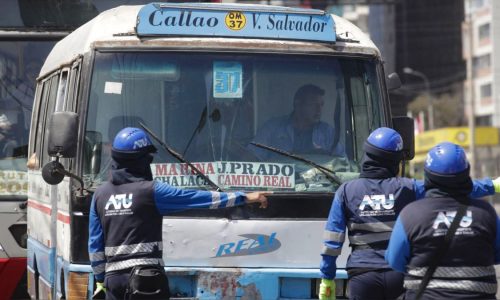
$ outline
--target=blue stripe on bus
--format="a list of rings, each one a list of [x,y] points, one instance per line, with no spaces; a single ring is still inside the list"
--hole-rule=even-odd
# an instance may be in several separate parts
[[[28,238],[27,244],[28,246],[27,250],[28,264],[32,269],[36,269],[42,278],[46,281],[51,285],[54,281],[54,270],[55,252],[55,248],[50,248],[31,238]],[[36,268],[34,265],[34,260],[36,256]]]

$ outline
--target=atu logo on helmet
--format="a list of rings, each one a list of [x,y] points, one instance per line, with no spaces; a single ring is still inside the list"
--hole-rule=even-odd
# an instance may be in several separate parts
[[[140,139],[134,142],[134,149],[138,149],[148,146],[150,144],[148,140],[146,139],[148,138],[144,138]]]
[[[425,161],[427,167],[428,167],[432,164],[433,160],[431,156],[429,155],[431,154],[427,154],[426,161],[426,163]]]
[[[396,147],[396,151],[400,151],[403,150],[403,141],[400,139],[397,143]]]

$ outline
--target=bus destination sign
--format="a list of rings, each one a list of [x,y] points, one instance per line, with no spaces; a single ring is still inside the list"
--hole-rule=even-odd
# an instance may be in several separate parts
[[[267,38],[274,39],[305,40],[335,43],[335,24],[331,15],[323,13],[314,13],[308,14],[303,12],[299,13],[292,11],[271,11],[243,10],[249,6],[227,8],[223,5],[192,8],[188,6],[170,4],[166,5],[152,3],[145,6],[139,10],[136,31],[138,36],[160,36],[164,35],[183,36],[207,36],[230,37]]]

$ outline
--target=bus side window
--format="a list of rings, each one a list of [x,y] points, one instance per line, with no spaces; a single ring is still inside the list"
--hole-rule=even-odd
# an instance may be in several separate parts
[[[64,69],[61,73],[59,82],[57,90],[57,95],[55,107],[54,111],[49,111],[49,116],[46,122],[47,126],[46,129],[48,132],[49,128],[48,125],[50,121],[50,117],[52,114],[52,112],[59,111],[64,111],[67,106],[69,84],[68,79],[69,73],[69,69]],[[68,166],[69,160],[70,159],[64,158],[60,160],[64,166]],[[49,157],[45,163],[51,160]]]
[[[56,101],[56,106],[54,111],[63,111],[66,106],[65,101],[67,97],[68,87],[68,70],[63,70],[61,74],[59,83],[58,87],[58,91]]]
[[[42,101],[40,99],[43,94],[47,90],[47,86],[43,83],[37,82],[37,85],[35,95],[35,99],[33,105],[33,116],[31,121],[28,147],[29,147],[28,151],[28,155],[27,168],[32,170],[39,168],[35,149],[36,145],[35,141],[36,141],[37,132],[38,128],[37,126],[37,122],[39,118],[39,114]]]
[[[77,61],[72,67],[69,74],[67,96],[65,104],[65,111],[76,112],[78,100],[78,92],[80,77],[80,65],[81,61]],[[70,172],[75,168],[74,164],[75,160],[69,158],[64,164]]]
[[[35,145],[27,164],[29,169],[40,169],[40,155],[43,151],[42,150],[42,138],[44,131],[44,121],[46,113],[47,105],[51,86],[52,78],[49,78],[41,83],[41,93],[40,98],[36,98],[37,102],[35,106],[36,112],[32,121],[34,125],[32,127],[32,134],[34,141],[30,144]]]
[[[80,61],[79,61],[71,68],[69,82],[68,96],[67,98],[65,110],[67,111],[76,112],[77,104],[77,100],[80,78]]]
[[[43,119],[43,127],[42,132],[44,128],[45,129],[43,137],[42,147],[42,154],[38,156],[42,158],[40,162],[41,166],[42,166],[49,162],[52,158],[48,155],[47,146],[47,142],[49,134],[49,127],[50,119],[52,115],[55,110],[58,91],[59,77],[59,73],[51,78],[50,83],[50,89],[49,96],[47,100],[47,107]]]

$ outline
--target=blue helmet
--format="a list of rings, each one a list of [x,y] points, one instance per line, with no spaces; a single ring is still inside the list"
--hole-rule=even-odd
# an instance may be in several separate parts
[[[113,157],[118,158],[131,159],[138,158],[148,153],[153,153],[157,150],[152,143],[150,139],[146,133],[142,129],[131,127],[126,127],[118,132],[114,139],[112,147],[112,151]]]
[[[425,170],[433,173],[447,175],[451,175],[463,172],[468,170],[469,166],[464,149],[458,145],[448,142],[444,142],[439,144],[434,147],[428,152],[427,157],[425,163]]]
[[[402,138],[399,133],[394,130],[390,128],[384,127],[380,127],[372,132],[367,139],[367,142],[376,147],[383,150],[395,152],[403,150],[403,142]]]
[[[403,140],[400,134],[394,130],[390,128],[384,127],[380,127],[373,131],[368,137],[364,145],[364,150],[369,154],[375,155],[375,156],[391,160],[402,160]]]

